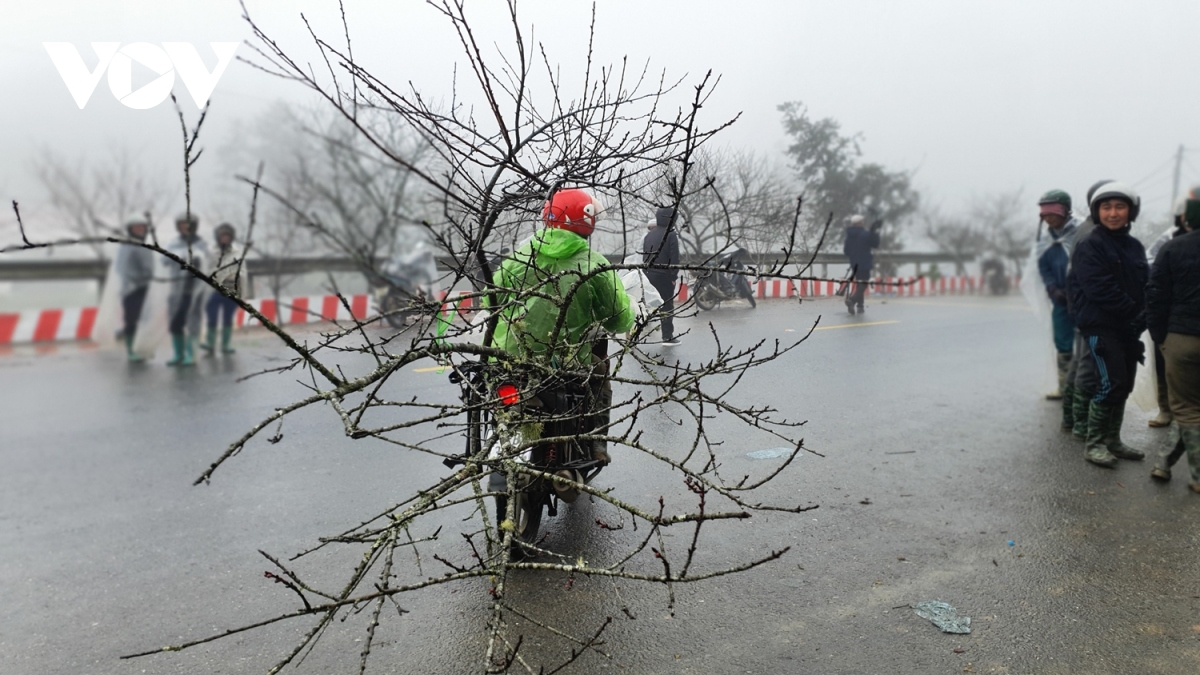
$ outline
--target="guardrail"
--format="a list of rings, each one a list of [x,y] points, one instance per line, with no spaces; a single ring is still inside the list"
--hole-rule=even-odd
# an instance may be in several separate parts
[[[103,283],[108,271],[109,261],[98,259],[59,260],[32,260],[0,261],[0,281],[96,280]],[[318,272],[357,272],[362,270],[357,260],[346,257],[296,257],[292,258],[252,258],[247,261],[247,270],[251,276],[287,276]],[[937,263],[955,263],[953,255],[943,253],[877,252],[874,257],[877,265],[888,264],[897,266],[916,265],[915,275],[920,275],[922,266]],[[835,253],[818,253],[813,260],[813,264],[823,266],[819,276],[828,276],[827,269],[829,265],[848,265],[846,256]],[[777,263],[784,258],[780,254],[750,255],[757,265]],[[797,253],[792,256],[792,262],[802,263],[810,260],[811,254]],[[684,263],[698,263],[707,256],[687,255]],[[438,258],[439,266],[450,270],[450,258]],[[605,256],[616,263],[622,259],[619,254]]]

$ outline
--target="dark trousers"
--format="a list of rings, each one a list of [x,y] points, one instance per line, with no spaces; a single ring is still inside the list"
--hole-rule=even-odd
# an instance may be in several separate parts
[[[1141,342],[1135,339],[1124,339],[1108,336],[1084,334],[1084,339],[1091,356],[1079,365],[1078,380],[1086,391],[1093,394],[1093,402],[1102,404],[1123,406],[1132,391],[1139,357],[1142,348]]]
[[[674,337],[673,320],[674,300],[676,293],[675,287],[676,277],[663,277],[647,274],[647,277],[664,302],[656,311],[661,323],[663,341],[669,341]]]
[[[194,297],[194,277],[189,276],[183,283],[183,287],[182,296],[179,305],[170,318],[169,325],[169,332],[176,335],[182,335],[187,327],[188,323],[188,319]]]
[[[233,326],[233,317],[238,307],[237,303],[231,299],[214,291],[211,295],[206,305],[207,325],[210,330],[215,330],[219,322],[224,326]]]
[[[857,305],[860,309],[863,306],[865,294],[870,281],[870,271],[869,269],[864,272],[856,272],[854,281],[850,283],[850,289],[847,295],[846,304],[849,306]]]
[[[130,338],[136,334],[137,326],[148,290],[148,287],[141,287],[122,297],[123,319],[124,326],[123,335]]]

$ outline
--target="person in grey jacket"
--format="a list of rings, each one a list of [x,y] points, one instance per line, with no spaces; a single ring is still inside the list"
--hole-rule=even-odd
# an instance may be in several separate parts
[[[648,279],[661,296],[663,303],[656,311],[661,323],[662,333],[662,345],[673,346],[680,344],[674,333],[673,318],[672,313],[679,270],[659,267],[679,265],[681,260],[678,237],[676,233],[677,225],[676,210],[670,207],[663,207],[656,210],[655,219],[648,224],[649,230],[643,241],[643,261],[647,266],[644,271]]]
[[[190,366],[195,364],[194,345],[200,334],[203,320],[203,295],[207,286],[190,272],[169,258],[164,258],[164,276],[171,282],[167,300],[169,327],[174,353],[173,358],[166,363],[171,366]],[[203,272],[209,254],[207,245],[198,235],[199,220],[194,216],[180,215],[175,222],[179,236],[167,245],[166,250]]]
[[[143,360],[133,350],[138,325],[149,286],[153,277],[154,253],[148,249],[130,244],[119,246],[114,263],[120,284],[120,293],[123,323],[123,336],[129,361],[136,362]],[[145,240],[148,230],[148,222],[136,220],[126,224],[126,231],[129,239],[140,242]]]

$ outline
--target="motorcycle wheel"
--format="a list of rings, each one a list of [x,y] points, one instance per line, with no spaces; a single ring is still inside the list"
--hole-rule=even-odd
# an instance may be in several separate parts
[[[381,310],[384,314],[389,326],[397,330],[404,330],[407,326],[407,319],[411,312],[406,310],[408,300],[397,293],[389,292],[383,297]]]
[[[531,547],[536,544],[543,510],[540,500],[534,506],[534,501],[529,494],[517,491],[514,511],[516,520],[511,543],[511,559],[520,560],[537,555]],[[496,496],[496,501],[498,530],[505,519],[507,514],[507,496]]]
[[[704,311],[709,311],[715,308],[720,302],[712,288],[708,283],[699,286],[695,295],[696,303],[699,308]]]
[[[741,296],[749,301],[752,308],[756,308],[756,301],[752,287],[746,276],[738,276],[735,283],[738,292]]]

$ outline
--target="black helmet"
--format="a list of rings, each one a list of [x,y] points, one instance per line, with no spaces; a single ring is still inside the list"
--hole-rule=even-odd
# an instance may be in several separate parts
[[[1129,206],[1129,223],[1136,221],[1140,210],[1140,197],[1133,188],[1125,184],[1113,181],[1095,188],[1089,199],[1090,213],[1094,223],[1100,224],[1099,211],[1099,206],[1101,202],[1112,199],[1118,199],[1126,202]]]
[[[236,239],[236,230],[230,223],[222,223],[215,228],[214,233],[214,237],[219,244],[220,237],[224,234],[228,234],[231,240]]]
[[[176,229],[181,224],[188,224],[188,236],[194,236],[198,233],[199,222],[198,217],[194,214],[182,213],[175,219]]]

